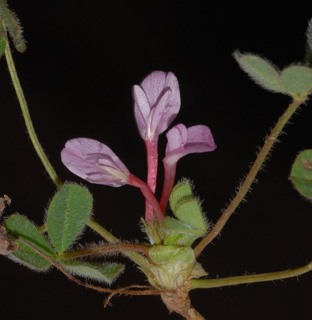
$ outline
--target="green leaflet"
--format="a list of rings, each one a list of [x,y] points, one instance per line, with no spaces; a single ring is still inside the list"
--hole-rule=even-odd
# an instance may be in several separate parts
[[[189,181],[185,180],[186,181],[179,182],[173,189],[169,199],[170,207],[176,217],[180,220],[194,228],[200,230],[204,233],[206,232],[207,228],[206,224],[198,199],[194,197],[192,191],[191,186]]]
[[[77,184],[68,184],[63,185],[55,195],[50,203],[47,214],[47,223],[49,236],[52,244],[59,253],[66,251],[79,235],[90,217],[93,201],[92,196],[88,191],[88,190]]]
[[[312,199],[312,150],[305,150],[300,152],[293,164],[290,175],[290,178],[294,186],[300,194],[308,198],[308,199]]]
[[[279,80],[280,76],[279,70],[273,66],[270,62],[256,55],[250,54],[242,54],[237,51],[233,54],[236,60],[242,69],[258,84],[266,89],[270,91],[282,93],[286,93],[284,89],[281,85]]]
[[[81,261],[73,260],[67,260],[61,262],[63,267],[69,272],[73,275],[83,277],[89,279],[95,280],[99,282],[104,282],[110,284],[124,271],[124,267],[122,264],[112,263],[102,263],[104,264],[97,263],[93,263]]]
[[[281,85],[285,88],[286,92],[295,98],[302,96],[306,96],[312,89],[312,69],[305,66],[294,65],[286,68],[281,72],[280,81]]]
[[[25,217],[19,214],[14,214],[7,218],[4,225],[8,233],[16,237],[22,238],[24,240],[28,242],[45,254],[53,259],[55,258],[55,253],[49,244],[41,233],[34,224]],[[16,240],[19,246],[17,251],[15,251],[8,256],[8,257],[21,263],[27,266],[32,269],[39,271],[43,271],[48,269],[52,264],[39,254],[29,247],[23,243],[18,240]]]

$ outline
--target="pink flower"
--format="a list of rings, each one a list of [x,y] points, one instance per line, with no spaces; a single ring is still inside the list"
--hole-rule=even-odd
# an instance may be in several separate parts
[[[134,108],[136,121],[141,137],[145,140],[153,140],[158,137],[161,133],[165,131],[172,122],[180,110],[180,94],[178,80],[172,72],[154,71],[144,79],[140,86],[136,85],[133,88],[133,94],[135,102],[135,106]]]
[[[193,153],[201,153],[211,151],[213,151],[217,148],[210,130],[207,126],[203,125],[198,125],[186,128],[184,124],[178,124],[170,130],[168,132],[166,135],[168,142],[166,148],[166,155],[163,160],[167,165],[176,163],[179,159],[188,154]]]
[[[65,146],[61,153],[61,158],[64,165],[72,172],[78,176],[92,183],[98,184],[102,184],[114,187],[118,187],[128,183],[129,170],[127,168],[110,148],[101,142],[92,139],[84,138],[76,138],[66,142]]]
[[[176,171],[176,166],[179,159],[188,154],[193,153],[200,153],[213,151],[217,148],[210,130],[206,125],[198,125],[187,128],[183,124],[179,124],[168,131],[166,135],[168,142],[166,148],[166,154],[163,161],[165,172],[165,178],[162,196],[161,198],[160,205],[161,209],[164,210],[168,202],[169,198],[174,182]]]
[[[110,148],[101,142],[92,139],[84,138],[76,138],[66,142],[65,146],[61,152],[61,159],[63,163],[71,172],[88,181],[95,184],[100,184],[117,187],[127,184],[131,185],[140,189],[146,200],[150,205],[158,220],[161,221],[164,215],[160,208],[159,204],[153,193],[150,189],[147,184],[135,176],[131,174],[127,168]],[[146,221],[149,223],[151,221],[151,217],[146,217]]]

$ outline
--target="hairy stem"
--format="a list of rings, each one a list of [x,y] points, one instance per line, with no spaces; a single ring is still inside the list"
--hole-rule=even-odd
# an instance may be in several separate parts
[[[87,223],[88,226],[97,233],[103,238],[107,241],[112,244],[116,244],[120,241],[103,227],[94,220],[90,219]],[[122,253],[125,255],[138,265],[143,267],[148,265],[149,264],[146,258],[137,252],[129,252],[127,251]]]
[[[241,202],[245,197],[248,192],[267,156],[278,137],[289,120],[293,114],[298,108],[306,99],[306,97],[301,99],[294,99],[280,118],[266,140],[249,172],[234,198],[229,205],[222,214],[217,222],[214,227],[207,236],[202,239],[194,249],[194,253],[197,258],[203,250],[221,231],[229,219]]]
[[[58,186],[60,186],[61,182],[46,155],[39,141],[34,128],[29,112],[26,100],[18,77],[9,44],[7,40],[5,52],[5,56],[7,63],[9,71],[16,93],[21,109],[28,133],[35,150],[45,168],[53,182]]]
[[[294,269],[283,271],[273,272],[269,273],[255,274],[240,276],[229,277],[217,279],[195,279],[191,280],[191,290],[196,289],[203,289],[220,287],[236,285],[253,283],[280,280],[288,278],[295,277],[302,275],[312,270],[312,261],[310,263],[304,266]]]
[[[96,246],[79,249],[72,251],[62,253],[60,257],[63,259],[75,259],[88,256],[96,255],[100,255],[112,252],[119,252],[123,253],[128,252],[138,252],[144,254],[152,264],[154,263],[151,259],[149,253],[149,248],[146,246],[138,244],[122,243],[114,243],[116,244],[112,244],[96,245]]]
[[[167,292],[169,292],[165,290],[157,290],[152,287],[148,286],[138,286],[136,285],[124,288],[118,289],[113,289],[105,288],[93,285],[82,281],[76,278],[67,271],[62,265],[55,261],[25,240],[21,238],[17,239],[39,254],[52,264],[55,267],[65,275],[65,276],[79,285],[83,286],[96,291],[100,292],[109,293],[115,295],[115,294],[136,295],[158,295]],[[146,289],[144,290],[131,290],[131,288]]]

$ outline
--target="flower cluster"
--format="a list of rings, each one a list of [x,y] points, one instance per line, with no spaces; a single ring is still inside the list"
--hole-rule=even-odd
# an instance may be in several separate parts
[[[134,113],[139,132],[146,145],[148,170],[146,183],[132,174],[114,152],[106,145],[93,139],[83,138],[77,138],[68,141],[61,153],[62,162],[69,170],[78,176],[92,183],[117,187],[128,184],[139,188],[146,199],[145,222],[149,224],[157,218],[159,223],[164,218],[164,214],[175,179],[177,162],[184,156],[191,153],[201,153],[215,150],[216,146],[210,130],[206,125],[198,125],[187,128],[184,124],[179,124],[170,129],[167,133],[167,143],[165,155],[163,161],[165,177],[161,199],[158,201],[155,196],[158,165],[158,138],[160,134],[167,130],[178,113],[181,105],[178,80],[172,72],[155,71],[146,77],[141,84],[133,86],[134,108]]]

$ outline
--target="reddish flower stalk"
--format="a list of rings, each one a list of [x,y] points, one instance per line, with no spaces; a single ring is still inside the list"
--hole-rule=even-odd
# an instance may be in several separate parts
[[[158,137],[157,139],[151,140],[148,139],[144,142],[146,143],[147,159],[147,184],[152,192],[155,193],[157,181],[158,161]],[[153,206],[149,203],[151,202],[146,201],[145,214],[145,219],[149,224],[149,221],[153,220],[154,215]]]

